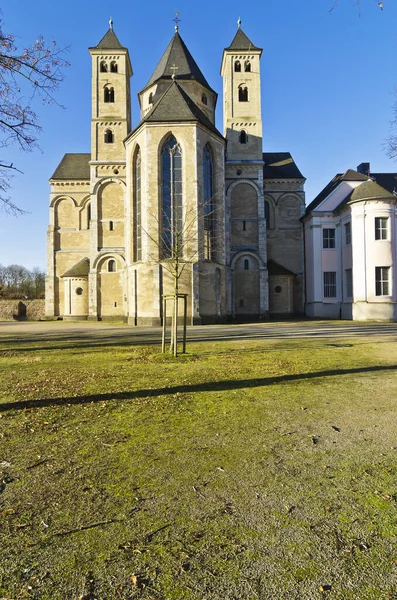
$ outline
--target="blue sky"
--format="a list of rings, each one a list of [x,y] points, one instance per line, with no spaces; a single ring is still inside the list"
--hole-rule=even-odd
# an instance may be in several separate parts
[[[229,45],[236,31],[238,16],[242,18],[242,28],[254,44],[263,48],[261,65],[262,89],[263,151],[290,151],[306,179],[306,199],[307,205],[335,174],[369,160],[373,171],[397,171],[397,164],[386,156],[384,143],[390,131],[397,80],[397,1],[384,0],[384,11],[379,10],[376,0],[362,0],[361,16],[353,0],[339,0],[339,7],[329,14],[333,0],[255,0],[245,7],[236,0],[205,2],[155,0],[145,3],[118,0],[109,15],[109,3],[101,0],[79,2],[72,0],[67,2],[14,0],[3,7],[3,29],[18,36],[21,46],[32,41],[41,33],[50,41],[54,37],[61,46],[71,46],[67,57],[71,64],[56,99],[65,109],[55,106],[37,107],[43,129],[39,150],[25,154],[14,148],[8,148],[6,157],[25,173],[14,177],[11,192],[12,201],[29,212],[17,218],[0,212],[0,263],[4,265],[15,263],[46,268],[46,234],[48,219],[49,178],[65,152],[88,152],[90,148],[90,109],[91,63],[87,48],[97,44],[108,28],[109,17],[113,18],[115,31],[122,43],[129,48],[134,74],[132,80],[133,126],[140,121],[136,93],[144,87],[174,32],[174,10],[180,11],[180,33],[211,86],[218,92],[217,126],[222,132],[222,81],[219,74],[223,48]]]

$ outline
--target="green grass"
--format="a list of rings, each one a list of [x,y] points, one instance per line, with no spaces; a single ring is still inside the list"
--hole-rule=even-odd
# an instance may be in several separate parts
[[[396,417],[397,381],[397,346],[392,340],[362,338],[350,340],[263,341],[189,344],[189,354],[176,359],[159,354],[158,347],[99,346],[79,347],[67,339],[55,348],[50,338],[37,343],[0,339],[0,596],[12,599],[63,600],[163,599],[210,600],[270,599],[281,600],[397,598],[397,440]]]

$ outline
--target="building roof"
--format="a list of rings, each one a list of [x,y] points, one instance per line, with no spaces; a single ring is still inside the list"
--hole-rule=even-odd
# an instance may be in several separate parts
[[[91,155],[88,153],[66,153],[56,169],[50,179],[63,179],[67,180],[74,179],[90,180],[90,168],[89,163],[91,159]]]
[[[353,202],[356,201],[368,199],[383,198],[391,198],[395,199],[395,196],[390,192],[371,179],[370,179],[355,188],[350,197],[349,201]]]
[[[160,79],[166,79],[171,80],[174,72],[172,68],[174,65],[178,68],[175,71],[175,79],[196,80],[211,91],[213,91],[188,49],[178,32],[176,32],[166,49],[144,89],[153,84]]]
[[[305,179],[298,168],[290,153],[286,152],[280,152],[276,153],[263,153],[264,169],[263,168],[264,175],[264,179]]]
[[[268,260],[267,265],[269,275],[283,275],[296,276],[296,273],[288,269],[282,265],[273,260],[269,259],[271,260]]]
[[[110,27],[106,33],[100,41],[95,48],[100,49],[107,50],[107,49],[111,50],[116,49],[128,49],[121,44],[112,27]]]
[[[152,108],[142,120],[134,131],[140,127],[145,122],[155,123],[170,122],[199,122],[223,139],[222,135],[204,113],[198,107],[178,83],[174,80],[157,101]]]
[[[86,257],[82,259],[72,267],[60,276],[63,277],[83,277],[88,276],[90,268],[90,260]]]
[[[340,204],[345,204],[350,201],[355,201],[366,198],[385,197],[390,197],[397,189],[397,173],[370,173],[370,177],[352,169],[348,169],[345,173],[336,175],[306,208],[306,214],[314,210],[343,182],[363,182],[359,185],[346,196]]]
[[[239,50],[243,51],[258,50],[262,51],[261,48],[255,46],[241,28],[239,27],[229,47],[225,48],[225,50]]]

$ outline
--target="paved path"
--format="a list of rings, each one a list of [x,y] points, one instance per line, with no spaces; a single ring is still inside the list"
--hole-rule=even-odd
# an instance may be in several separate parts
[[[330,321],[301,321],[270,322],[250,324],[199,326],[188,328],[188,341],[201,341],[281,339],[324,338],[350,338],[358,336],[370,336],[393,337],[397,339],[397,323],[372,322]],[[75,346],[125,344],[131,345],[160,343],[161,337],[161,328],[144,328],[100,322],[86,322],[74,323],[58,321],[51,322],[0,322],[0,343],[5,343],[17,340],[27,342],[38,342],[41,338],[53,341],[55,346],[57,342],[69,342]]]

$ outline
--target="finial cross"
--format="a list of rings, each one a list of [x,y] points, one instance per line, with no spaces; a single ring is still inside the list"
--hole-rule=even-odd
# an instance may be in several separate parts
[[[178,67],[175,64],[175,62],[170,68],[170,69],[172,72],[172,79],[175,79],[176,74],[175,73],[177,69],[178,71]]]
[[[181,23],[181,18],[180,20],[179,15],[180,13],[177,11],[175,11],[175,18],[173,20],[175,23],[175,31],[178,32],[179,27],[178,25],[180,21]]]

